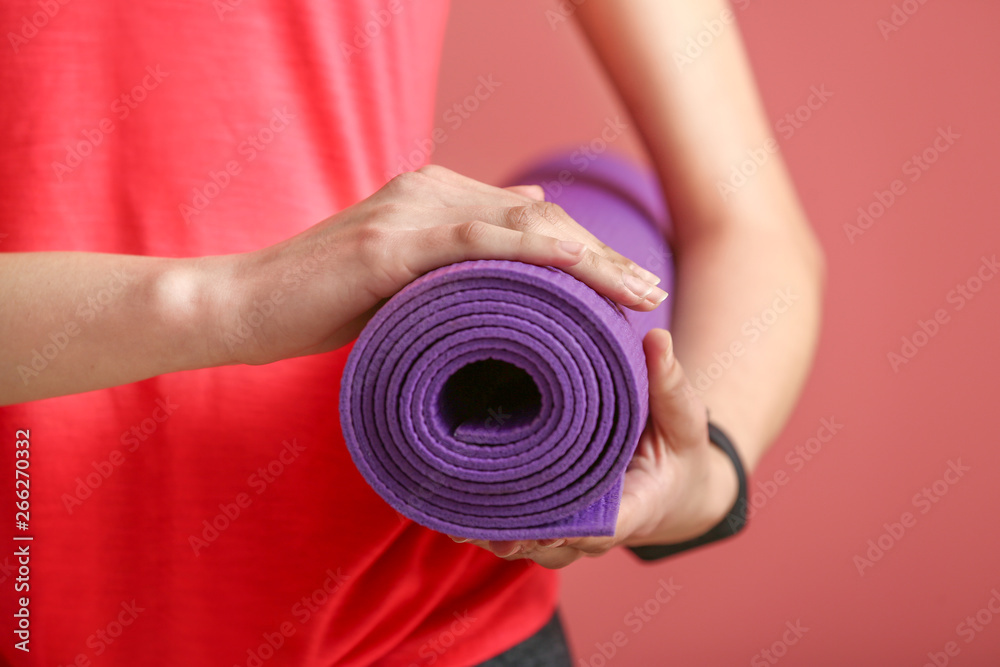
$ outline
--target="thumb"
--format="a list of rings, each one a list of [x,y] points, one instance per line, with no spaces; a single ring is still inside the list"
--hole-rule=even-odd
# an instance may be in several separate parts
[[[653,329],[646,336],[643,342],[649,378],[650,415],[654,428],[675,449],[699,444],[707,439],[707,415],[705,406],[696,394],[674,354],[672,336],[667,330]]]

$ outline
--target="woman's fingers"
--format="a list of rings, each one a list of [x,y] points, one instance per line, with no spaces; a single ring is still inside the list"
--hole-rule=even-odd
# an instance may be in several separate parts
[[[561,207],[543,200],[544,193],[538,185],[522,185],[499,189],[436,165],[397,176],[380,192],[377,217],[380,225],[396,221],[374,238],[399,239],[401,246],[393,249],[383,248],[380,254],[385,257],[385,250],[416,276],[446,264],[476,259],[504,259],[560,268],[618,304],[641,311],[654,309],[668,295],[656,286],[660,278],[607,246],[569,216]],[[399,234],[400,228],[417,234]]]
[[[545,266],[569,267],[580,262],[586,253],[585,245],[579,243],[533,233],[524,233],[490,224],[480,220],[471,220],[460,223],[443,225],[424,230],[406,240],[408,264],[415,274],[421,274],[443,265],[464,261],[486,259],[497,259],[517,261]]]
[[[496,556],[510,561],[529,559],[547,568],[558,569],[566,566],[585,556],[597,555],[596,547],[589,552],[585,549],[576,548],[572,543],[581,541],[564,539],[507,541],[487,540],[472,540],[450,536],[452,540],[461,543],[467,543],[490,552]]]
[[[442,225],[421,231],[416,237],[405,242],[407,266],[416,276],[443,265],[463,261],[483,259],[502,259],[560,268],[590,286],[599,293],[620,304],[639,310],[653,309],[667,297],[665,292],[608,257],[600,255],[578,240],[566,240],[529,231],[521,231],[477,220],[449,225]]]
[[[562,238],[567,238],[585,243],[591,250],[637,275],[642,279],[655,285],[660,282],[659,277],[643,268],[605,244],[572,218],[559,206],[550,202],[536,202],[527,205],[478,210],[476,216],[494,224],[522,231],[532,231]]]
[[[615,261],[588,251],[579,263],[566,267],[559,267],[588,285],[599,293],[617,303],[635,310],[644,311],[652,310],[666,299],[667,293],[652,283],[647,281]]]
[[[558,206],[544,201],[529,205],[503,208],[483,207],[470,210],[468,214],[497,226],[526,233],[532,233],[575,241],[586,245],[588,253],[584,261],[567,271],[602,294],[621,304],[642,310],[655,307],[666,297],[666,293],[656,287],[661,279],[610,248],[573,220]]]
[[[573,219],[558,205],[544,201],[544,190],[539,185],[519,185],[501,188],[486,184],[437,165],[428,165],[416,171],[399,175],[384,188],[387,195],[403,195],[420,206],[442,206],[449,209],[469,208],[468,217],[520,230],[583,242],[592,250],[610,258],[648,282],[655,284],[660,282],[659,277],[611,249]],[[437,200],[434,204],[426,200],[429,194]]]

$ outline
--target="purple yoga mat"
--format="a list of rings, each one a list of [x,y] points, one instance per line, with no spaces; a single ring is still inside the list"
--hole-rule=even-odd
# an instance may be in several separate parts
[[[651,314],[622,313],[603,297],[563,271],[508,261],[475,261],[452,265],[427,273],[392,297],[365,327],[350,354],[341,386],[340,413],[345,440],[357,467],[374,490],[401,514],[432,529],[469,538],[503,540],[613,535],[621,495],[623,474],[648,416],[648,384],[641,338],[649,329],[668,325],[670,299]],[[612,247],[664,277],[663,289],[672,290],[672,263],[661,232],[667,221],[653,177],[626,162],[606,157],[583,163],[569,155],[539,165],[514,182],[544,184],[548,197]]]

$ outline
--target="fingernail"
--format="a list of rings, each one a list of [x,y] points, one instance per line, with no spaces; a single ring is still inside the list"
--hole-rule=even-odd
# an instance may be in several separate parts
[[[647,295],[646,300],[653,304],[651,305],[657,306],[661,303],[668,297],[668,293],[658,288],[655,288],[654,291]]]
[[[658,276],[634,263],[630,263],[630,269],[644,280],[654,285],[657,285],[663,280]]]
[[[512,548],[510,552],[502,555],[499,557],[506,558],[517,554],[522,551],[522,545],[518,544]]]
[[[544,545],[543,549],[544,548],[549,549],[560,547],[566,543],[566,539],[558,539],[550,544]]]
[[[645,299],[653,290],[658,288],[635,275],[630,272],[623,271],[623,281],[626,287],[638,297]]]
[[[455,537],[457,536],[448,535],[448,537],[457,543],[464,543],[469,541],[469,539],[465,538]]]
[[[560,249],[568,254],[575,256],[579,255],[584,251],[585,247],[584,243],[561,240],[557,244]]]

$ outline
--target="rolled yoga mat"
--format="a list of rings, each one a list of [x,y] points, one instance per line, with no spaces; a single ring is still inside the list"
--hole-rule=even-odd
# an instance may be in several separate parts
[[[652,313],[622,312],[580,281],[559,270],[506,261],[471,261],[440,268],[419,278],[391,298],[369,322],[352,348],[343,376],[340,399],[342,430],[355,464],[373,489],[402,515],[437,531],[477,539],[506,540],[613,535],[620,502],[624,472],[648,417],[648,383],[641,339],[651,328],[668,326],[670,298]],[[653,176],[624,161],[607,157],[581,163],[578,154],[549,160],[514,181],[544,185],[548,200],[557,203],[605,243],[661,276],[663,289],[672,292],[672,264],[662,231],[667,223],[665,209]]]

